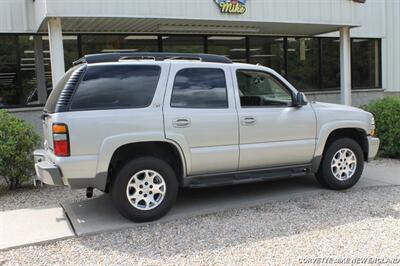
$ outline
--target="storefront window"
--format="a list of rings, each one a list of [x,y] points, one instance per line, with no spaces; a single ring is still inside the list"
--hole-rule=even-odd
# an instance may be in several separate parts
[[[21,82],[21,87],[19,91],[20,95],[20,104],[24,105],[33,104],[38,104],[37,99],[32,99],[31,95],[34,94],[37,86],[36,85],[35,59],[34,38],[32,35],[20,35],[19,38],[19,56],[20,60],[19,67],[19,71]]]
[[[67,70],[72,67],[73,62],[79,59],[78,45],[77,40],[77,36],[69,35],[65,35],[67,36],[63,36],[64,56],[65,66],[65,70]]]
[[[212,54],[223,55],[229,58],[235,62],[246,62],[246,37],[242,36],[208,36],[208,53]]]
[[[204,38],[201,36],[162,36],[162,42],[163,52],[167,52],[188,53],[204,53]]]
[[[369,88],[377,88],[381,86],[380,81],[380,41],[376,39],[352,39],[352,87],[356,89]]]
[[[285,73],[284,66],[284,38],[272,37],[249,37],[249,62],[252,64],[259,64],[273,69],[282,75],[286,74]]]
[[[340,86],[340,43],[338,38],[321,38],[321,70],[322,86],[322,90],[339,90]]]
[[[271,68],[281,74],[286,76],[291,83],[301,91],[340,90],[340,42],[338,38],[308,38],[257,36],[215,36],[193,35],[105,35],[86,34],[82,35],[63,35],[65,66],[66,71],[72,66],[72,62],[79,59],[79,54],[86,54],[108,52],[158,52],[161,47],[164,52],[200,53],[206,52],[226,56],[235,62],[248,62],[252,64],[260,64]],[[35,47],[35,36],[26,34],[2,34],[0,38],[0,108],[36,105],[38,104],[36,72],[35,51],[40,51],[40,47]],[[352,40],[352,83],[353,89],[381,88],[381,41],[377,39],[363,39],[357,38]],[[47,92],[51,92],[52,82],[49,41],[47,35],[43,35],[37,38],[42,39],[43,61],[45,76],[45,87]]]
[[[296,87],[300,90],[305,91],[312,91],[319,90],[319,47],[317,38],[287,38],[288,42],[287,47],[288,45],[287,56],[288,80]]]
[[[148,35],[82,35],[81,38],[82,46],[82,50],[83,54],[103,53],[112,52],[158,52],[158,36]]]
[[[0,99],[0,108],[10,105],[17,105],[19,102],[17,79],[17,52],[16,48],[17,40],[17,36],[7,35],[0,35]]]

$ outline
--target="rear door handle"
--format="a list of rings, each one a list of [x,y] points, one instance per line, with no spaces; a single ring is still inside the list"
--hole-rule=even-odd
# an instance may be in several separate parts
[[[256,119],[253,117],[244,117],[243,119],[242,117],[241,124],[245,126],[255,125],[256,123]]]
[[[183,128],[190,127],[191,121],[190,123],[190,119],[186,118],[180,118],[173,120],[173,126],[177,128]]]

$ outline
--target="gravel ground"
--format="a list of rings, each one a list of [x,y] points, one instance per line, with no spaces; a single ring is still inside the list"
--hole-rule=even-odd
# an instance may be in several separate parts
[[[267,204],[252,208],[231,210],[214,214],[150,225],[117,232],[100,234],[0,252],[0,265],[132,265],[153,265],[157,264],[174,265],[227,265],[241,265],[245,264],[264,265],[285,265],[302,264],[320,258],[332,259],[333,264],[341,264],[341,259],[380,259],[380,265],[390,259],[400,265],[400,185],[389,187],[361,188],[342,192],[327,191],[317,196]],[[85,198],[85,190],[72,191],[67,188],[57,187],[45,187],[37,189],[27,186],[16,191],[8,192],[0,188],[0,211],[20,208],[54,206],[60,202],[75,201]],[[372,162],[377,166],[399,165],[400,161],[384,159]]]
[[[244,264],[265,265],[287,265],[300,264],[306,260],[321,258],[341,259],[346,258],[354,259],[361,258],[396,259],[400,263],[400,186],[356,189],[343,192],[328,191],[317,196],[262,205],[254,208],[238,209],[165,223],[152,224],[137,228],[111,233],[105,233],[86,237],[70,239],[41,245],[0,252],[0,264],[11,265],[40,264],[53,265],[92,265],[96,264],[117,265],[206,265],[240,265]]]
[[[20,188],[14,191],[7,191],[4,182],[2,187],[0,184],[0,211],[12,210],[17,209],[27,208],[44,207],[51,207],[59,205],[59,203],[64,202],[74,202],[82,200],[86,198],[86,190],[72,190],[66,187],[61,187],[45,186],[36,188],[29,184],[25,184]],[[99,191],[94,191],[94,196],[99,195],[102,193]]]
[[[14,209],[29,208],[49,206],[55,206],[62,202],[74,202],[82,200],[86,198],[86,194],[85,190],[71,190],[65,187],[54,187],[45,185],[42,187],[36,188],[30,183],[15,191],[7,191],[5,185],[2,179],[0,179],[0,211],[12,210]],[[368,164],[371,166],[391,166],[400,165],[400,160],[392,159],[378,159]],[[94,196],[98,196],[102,194],[101,192],[94,190]]]

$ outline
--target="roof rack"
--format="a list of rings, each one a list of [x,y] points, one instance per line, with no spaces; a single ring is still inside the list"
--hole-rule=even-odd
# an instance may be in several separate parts
[[[228,57],[210,54],[201,54],[179,53],[173,53],[153,52],[155,53],[147,52],[124,52],[122,53],[109,53],[93,54],[87,55],[72,63],[75,65],[86,63],[90,64],[93,63],[112,62],[116,62],[126,60],[147,60],[151,59],[156,61],[171,60],[198,60],[202,62],[209,62],[231,64],[232,62]]]

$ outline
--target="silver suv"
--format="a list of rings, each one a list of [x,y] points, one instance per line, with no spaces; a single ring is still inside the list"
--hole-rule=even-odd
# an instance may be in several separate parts
[[[44,137],[44,150],[35,151],[37,179],[47,184],[68,186],[74,189],[87,188],[89,197],[93,188],[109,193],[116,207],[125,217],[138,222],[153,220],[165,215],[176,199],[179,187],[190,187],[194,188],[238,184],[268,180],[273,178],[305,175],[313,172],[322,186],[332,189],[345,189],[354,185],[362,174],[365,161],[373,159],[379,147],[379,139],[374,137],[374,119],[371,114],[357,108],[327,103],[311,103],[287,81],[272,69],[257,65],[233,63],[225,57],[201,54],[135,53],[114,53],[110,54],[87,55],[65,74],[53,90],[45,106],[43,115]]]

